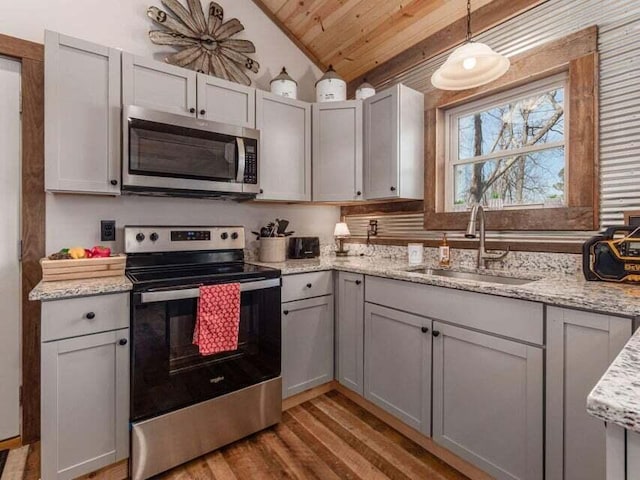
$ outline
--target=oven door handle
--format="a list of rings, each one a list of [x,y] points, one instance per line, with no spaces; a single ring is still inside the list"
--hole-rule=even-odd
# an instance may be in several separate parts
[[[199,298],[200,294],[200,288],[188,288],[190,289],[169,290],[165,291],[147,292],[141,293],[141,304],[165,301],[169,301],[195,298]],[[240,292],[246,292],[276,287],[280,287],[282,281],[278,278],[270,279],[244,283],[240,283]]]

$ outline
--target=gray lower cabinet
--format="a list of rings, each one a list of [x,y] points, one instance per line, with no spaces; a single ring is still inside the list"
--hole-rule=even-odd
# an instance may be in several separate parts
[[[54,192],[88,193],[118,195],[120,191],[121,128],[120,119],[121,97],[121,68],[120,51],[46,30],[45,40],[45,190]]]
[[[42,302],[41,382],[41,480],[67,480],[89,473],[127,458],[129,454],[129,293],[76,298]]]
[[[260,195],[256,198],[264,200],[311,201],[311,104],[262,91],[256,91],[256,128],[260,130],[260,154],[259,175]]]
[[[535,480],[543,478],[543,355],[542,348],[532,346],[441,323],[433,322],[433,436],[435,441],[499,479],[520,479]]]
[[[362,101],[358,100],[318,103],[313,105],[313,201],[347,201],[364,200],[363,183],[363,122]]]
[[[431,320],[403,312],[373,304],[365,303],[364,379],[364,397],[428,437],[431,433],[431,359],[432,355]]]
[[[547,307],[546,448],[546,478],[550,480],[598,480],[606,477],[605,428],[603,422],[588,415],[585,407],[587,396],[630,337],[632,332],[632,319],[553,307]]]
[[[43,343],[42,350],[42,480],[71,479],[94,471],[128,457],[129,365],[128,329],[107,332]]]
[[[285,398],[330,381],[334,379],[334,327],[333,294],[324,296],[289,302],[282,304],[282,362],[283,398]]]
[[[364,275],[345,272],[337,272],[336,277],[337,285],[335,289],[336,293],[336,378],[344,386],[361,395],[364,395]]]

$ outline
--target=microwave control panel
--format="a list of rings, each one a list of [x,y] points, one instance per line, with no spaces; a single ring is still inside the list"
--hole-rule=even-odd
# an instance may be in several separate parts
[[[257,158],[258,149],[257,140],[253,139],[248,139],[244,138],[245,146],[245,162],[244,183],[251,184],[258,184]]]

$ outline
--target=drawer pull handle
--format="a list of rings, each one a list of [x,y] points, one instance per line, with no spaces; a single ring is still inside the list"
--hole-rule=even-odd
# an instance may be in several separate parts
[[[432,334],[433,334],[434,337],[438,337],[440,335],[440,331],[434,330]]]
[[[357,285],[361,285],[362,281],[360,280],[356,280],[355,283]]]
[[[120,339],[118,343],[119,343],[119,345],[123,346],[127,344],[128,342],[128,340],[124,338]]]
[[[422,327],[421,330],[423,333],[427,333],[429,331],[428,327]],[[434,333],[435,335],[435,332]]]
[[[308,289],[312,288],[312,284],[311,283],[307,283],[306,286],[306,288],[310,288]]]
[[[289,314],[289,310],[284,310],[283,313],[284,315],[288,315]]]
[[[93,312],[90,312],[86,313],[85,317],[90,320],[94,319],[95,317],[95,313]]]

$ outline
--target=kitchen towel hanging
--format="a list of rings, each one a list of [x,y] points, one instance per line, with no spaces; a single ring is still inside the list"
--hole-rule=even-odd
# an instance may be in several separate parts
[[[240,315],[240,284],[236,283],[215,285],[201,286],[196,323],[193,338],[193,344],[198,346],[200,355],[211,355],[227,351],[237,350],[238,342]]]

